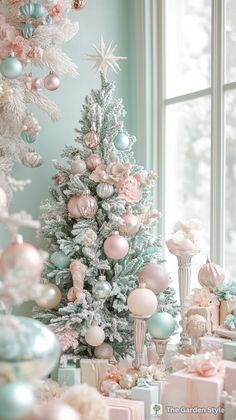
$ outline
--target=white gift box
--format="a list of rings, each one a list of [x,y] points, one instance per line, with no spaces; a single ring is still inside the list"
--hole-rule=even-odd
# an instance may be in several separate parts
[[[131,396],[132,400],[140,401],[144,401],[145,417],[146,420],[149,420],[158,418],[159,411],[160,405],[160,394],[161,390],[160,387],[160,383],[146,387],[137,386],[131,389]]]
[[[65,367],[59,367],[58,370],[58,383],[63,386],[64,385],[71,386],[80,384],[80,369],[75,366],[69,366]]]

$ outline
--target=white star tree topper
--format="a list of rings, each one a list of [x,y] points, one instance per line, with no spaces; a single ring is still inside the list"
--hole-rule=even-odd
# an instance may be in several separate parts
[[[93,45],[96,51],[96,54],[94,54],[88,55],[88,59],[95,62],[94,67],[92,68],[96,68],[98,72],[103,71],[105,75],[106,74],[108,69],[112,69],[115,73],[119,73],[117,72],[120,71],[120,67],[118,63],[119,60],[123,60],[128,58],[127,57],[115,56],[114,53],[117,47],[117,45],[113,46],[113,40],[107,47],[104,41],[103,36],[101,36],[100,47]]]

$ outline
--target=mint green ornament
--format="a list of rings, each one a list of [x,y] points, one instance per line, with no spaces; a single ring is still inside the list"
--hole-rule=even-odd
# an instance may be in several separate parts
[[[33,407],[36,402],[33,391],[32,385],[22,381],[15,381],[17,382],[8,383],[0,386],[0,418],[6,420],[15,420],[25,418],[31,411]]]
[[[9,79],[14,79],[21,75],[22,71],[22,65],[20,61],[12,55],[9,56],[9,57],[4,60],[1,64],[1,65],[0,69],[3,76]]]
[[[165,312],[155,312],[147,322],[147,328],[152,337],[158,339],[168,339],[173,333],[175,329],[176,324],[174,318],[169,313]]]
[[[48,25],[52,25],[53,23],[53,19],[49,14],[46,18],[46,21]]]
[[[30,144],[35,142],[36,141],[36,137],[35,136],[31,136],[25,133],[22,133],[21,136],[22,140],[25,142]]]
[[[31,17],[34,11],[34,4],[33,4],[30,2],[26,3],[28,4],[23,5],[20,7],[20,11],[21,15],[25,16],[26,17]]]
[[[37,19],[39,19],[45,16],[46,12],[46,10],[42,4],[36,3],[34,5],[34,9],[32,14],[32,18]]]
[[[70,261],[70,260],[64,252],[60,251],[55,251],[51,256],[51,262],[59,269],[64,269],[69,267]]]
[[[22,30],[22,34],[26,39],[31,38],[34,32],[34,29],[31,23],[29,22],[24,25]]]
[[[126,150],[129,146],[129,138],[125,133],[121,132],[119,132],[116,136],[113,141],[116,148],[117,149],[121,151]]]

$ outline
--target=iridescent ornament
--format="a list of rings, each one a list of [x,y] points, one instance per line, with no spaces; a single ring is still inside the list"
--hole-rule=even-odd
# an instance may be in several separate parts
[[[45,309],[52,309],[56,308],[60,304],[62,295],[60,290],[59,287],[54,284],[50,283],[42,285],[44,286],[40,294],[36,300],[37,305]]]
[[[96,154],[91,154],[91,156],[90,154],[86,160],[87,167],[90,171],[94,171],[97,167],[99,165],[102,163],[100,156]]]
[[[78,204],[79,196],[73,196],[75,197],[71,197],[69,201],[67,206],[69,217],[73,218],[78,219],[81,217],[81,214],[78,208]]]
[[[76,157],[78,158],[73,159],[71,163],[71,171],[74,175],[75,174],[81,175],[85,173],[87,168],[86,165],[86,163],[80,157]]]
[[[105,183],[98,183],[96,191],[98,196],[103,199],[108,198],[112,196],[114,192],[114,187],[112,185]]]
[[[93,294],[96,299],[106,299],[110,296],[112,288],[109,282],[106,281],[106,277],[102,275],[101,274],[98,279],[94,285],[93,290]]]
[[[28,39],[32,37],[34,32],[34,28],[30,22],[29,22],[25,24],[22,29],[22,34],[24,38]]]
[[[134,316],[143,317],[148,317],[150,316],[156,311],[158,302],[156,297],[154,293],[150,290],[146,288],[144,283],[143,283],[139,287],[139,288],[132,290],[128,296],[127,303],[129,310]]]
[[[101,385],[100,390],[103,396],[109,396],[115,391],[121,389],[121,387],[118,383],[111,379],[106,379],[102,381]]]
[[[109,360],[112,358],[113,354],[113,350],[112,346],[108,343],[102,343],[102,344],[96,347],[94,351],[95,357],[98,359],[105,359]]]
[[[22,65],[20,61],[16,58],[15,57],[13,53],[10,56],[1,62],[0,70],[3,76],[9,79],[14,79],[20,76],[22,72]]]
[[[58,89],[60,85],[60,80],[58,76],[55,73],[51,72],[50,71],[49,75],[44,78],[44,86],[47,90],[54,91]]]
[[[12,383],[8,383],[0,386],[0,418],[6,420],[14,420],[21,419],[26,416],[29,415],[33,407],[36,402],[34,395],[32,386],[26,382],[21,381],[17,381]]]
[[[127,239],[120,235],[119,236],[119,232],[116,231],[109,237],[105,240],[104,245],[104,251],[107,257],[112,258],[110,259],[118,260],[124,258],[128,253],[129,249],[129,245]]]
[[[206,287],[210,289],[219,288],[223,282],[225,278],[225,273],[223,269],[218,265],[207,260],[206,264],[203,265],[200,269],[198,275],[198,280],[201,285],[201,286]]]
[[[52,401],[46,402],[42,404],[42,403],[38,406],[36,406],[29,420],[80,420],[81,418],[79,414],[71,407],[63,402],[58,400],[56,400]]]
[[[167,339],[174,333],[176,325],[175,321],[173,317],[173,316],[166,312],[155,312],[147,322],[147,328],[152,337],[156,338],[157,339]]]
[[[62,251],[57,251],[52,254],[50,259],[53,264],[59,269],[63,269],[68,268],[70,264],[70,260],[68,256]]]
[[[116,148],[117,149],[121,151],[122,151],[126,150],[129,146],[129,138],[125,133],[121,132],[119,132],[116,136],[113,141]]]
[[[34,6],[33,13],[32,11],[31,17],[33,17],[35,19],[39,19],[45,16],[46,12],[46,11],[45,7],[41,4],[39,3],[35,3]]]
[[[100,142],[100,140],[99,136],[97,132],[93,130],[91,130],[84,135],[83,140],[86,146],[91,149],[96,148]]]
[[[36,168],[42,165],[42,156],[33,151],[28,151],[21,157],[21,161],[24,166],[31,168]]]
[[[82,217],[87,218],[93,218],[95,215],[98,209],[97,202],[96,198],[91,195],[89,190],[85,190],[82,195],[78,197],[77,205],[79,213],[80,213]]]
[[[127,373],[121,377],[120,382],[119,382],[122,389],[129,389],[133,388],[136,384],[136,381],[135,376],[129,373]]]
[[[133,236],[137,234],[140,228],[140,223],[139,218],[132,213],[132,209],[130,207],[126,213],[122,215],[122,218],[124,222],[124,224],[120,226],[119,230],[120,234],[127,236]]]
[[[4,274],[11,272],[16,274],[14,275],[23,275],[32,277],[32,278],[41,276],[43,268],[43,261],[41,256],[36,248],[32,245],[23,241],[22,235],[17,235],[16,240],[5,248],[0,256],[0,272]]]
[[[24,380],[32,380],[46,377],[56,365],[60,355],[60,348],[59,341],[50,329],[37,320],[30,318],[18,316],[5,316],[0,318],[0,371],[6,369],[10,372],[17,375],[18,378]]]
[[[147,288],[151,290],[156,294],[162,292],[168,287],[169,283],[169,275],[166,269],[162,265],[155,263],[148,263],[143,267],[139,273],[139,282],[143,282],[145,283]]]
[[[87,0],[72,0],[72,8],[77,11],[80,10],[82,10],[85,6],[87,2]]]
[[[20,7],[20,12],[22,16],[28,17],[32,17],[32,16],[34,9],[34,4],[30,2],[29,2],[21,6]]]
[[[93,347],[96,347],[100,345],[104,342],[105,338],[105,334],[102,328],[95,323],[89,327],[85,335],[85,340],[87,343],[88,344]]]

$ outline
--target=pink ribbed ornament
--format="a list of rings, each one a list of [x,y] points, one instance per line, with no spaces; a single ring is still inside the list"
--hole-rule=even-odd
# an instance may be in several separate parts
[[[135,289],[129,294],[127,302],[129,310],[133,315],[140,317],[148,317],[150,316],[156,311],[157,307],[157,299],[154,293],[150,290],[145,287],[145,283],[142,283],[139,288]]]
[[[95,132],[97,131],[92,130],[85,134],[83,138],[84,142],[88,148],[92,149],[97,147],[100,142],[100,140],[99,135]]]
[[[220,287],[223,282],[225,278],[225,273],[223,269],[218,265],[207,260],[206,264],[203,265],[200,269],[198,275],[198,280],[200,284],[204,287],[211,289],[218,287]]]
[[[69,217],[77,219],[79,219],[81,216],[80,212],[78,208],[78,202],[79,196],[73,196],[69,201],[67,206]]]
[[[87,190],[80,196],[79,196],[77,204],[78,209],[82,217],[89,218],[90,218],[94,217],[97,211],[97,207],[98,209],[96,198],[91,195],[89,190]]]
[[[107,256],[108,257],[112,259],[117,260],[124,258],[128,253],[129,249],[128,241],[123,236],[119,235],[119,232],[114,232],[111,236],[106,239],[104,243],[104,251]]]
[[[94,171],[97,167],[99,165],[102,163],[100,156],[96,154],[91,154],[86,160],[87,167],[90,171]]]
[[[44,86],[47,90],[52,91],[57,90],[59,88],[60,84],[60,80],[58,76],[55,73],[51,72],[50,71],[49,75],[44,78]]]
[[[19,274],[25,274],[26,276],[30,275],[32,277],[40,277],[42,273],[43,267],[43,261],[41,256],[35,247],[28,243],[24,243],[21,235],[18,235],[15,241],[4,249],[0,257],[0,272],[4,274],[8,271],[14,271]]]
[[[169,275],[166,269],[162,265],[155,263],[148,263],[143,267],[139,273],[139,282],[145,282],[147,288],[151,290],[155,293],[159,293],[162,292],[168,287],[169,283]]]
[[[132,209],[129,209],[126,213],[122,215],[122,218],[124,222],[124,224],[120,226],[119,230],[120,234],[127,236],[131,236],[136,235],[140,228],[140,223],[139,218],[132,213]]]

